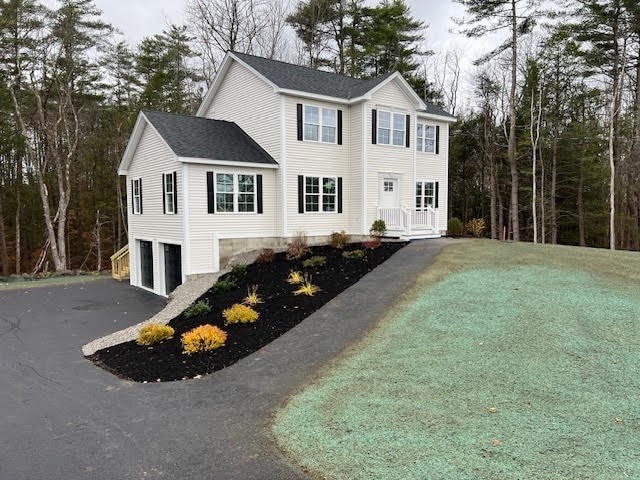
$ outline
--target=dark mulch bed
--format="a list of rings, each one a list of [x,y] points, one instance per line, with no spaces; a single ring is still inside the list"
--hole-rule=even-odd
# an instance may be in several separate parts
[[[137,381],[170,381],[191,378],[227,367],[259,349],[285,333],[387,259],[406,243],[384,243],[375,250],[366,250],[364,261],[356,261],[343,258],[342,251],[327,246],[313,247],[312,253],[297,261],[288,261],[284,253],[276,254],[273,263],[248,265],[244,276],[236,281],[238,287],[224,294],[214,293],[210,290],[199,298],[208,300],[212,310],[209,314],[187,319],[180,315],[169,323],[176,331],[172,339],[166,340],[152,347],[139,346],[133,341],[100,350],[89,358],[98,365],[122,378]],[[214,352],[189,355],[183,354],[180,338],[183,333],[197,326],[208,323],[222,328],[228,335],[225,345]],[[224,325],[222,311],[235,303],[241,303],[247,294],[247,288],[258,284],[258,292],[264,303],[254,307],[260,314],[258,321],[252,324]],[[291,269],[311,274],[313,283],[322,289],[312,297],[304,295],[294,296],[292,292],[295,288],[286,281]],[[325,266],[303,269],[301,261],[314,255],[326,256],[327,260]],[[345,250],[359,249],[360,244],[347,246]],[[232,274],[226,274],[222,280]]]

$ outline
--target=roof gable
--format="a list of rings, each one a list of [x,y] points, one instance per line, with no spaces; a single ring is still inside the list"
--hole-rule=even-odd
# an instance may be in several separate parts
[[[150,125],[179,159],[195,159],[230,162],[238,164],[269,166],[278,166],[277,162],[243,130],[235,122],[208,119],[201,117],[181,115],[152,111],[142,111],[139,116],[135,127],[119,168],[120,174],[126,174],[133,159],[135,151],[142,135],[145,125]]]

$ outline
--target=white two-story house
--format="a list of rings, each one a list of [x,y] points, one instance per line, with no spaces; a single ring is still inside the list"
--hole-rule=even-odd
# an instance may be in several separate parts
[[[369,80],[363,80],[230,51],[226,57],[195,117],[144,111],[140,113],[118,171],[127,177],[128,193],[131,284],[165,295],[190,275],[214,272],[233,254],[244,250],[281,245],[301,231],[312,240],[322,240],[333,232],[344,231],[352,235],[367,235],[374,220],[384,219],[389,235],[406,238],[439,237],[447,228],[448,136],[453,117],[439,108],[423,102],[398,72]]]

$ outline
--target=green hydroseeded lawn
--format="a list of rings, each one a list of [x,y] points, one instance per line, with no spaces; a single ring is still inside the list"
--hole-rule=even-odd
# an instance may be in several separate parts
[[[291,400],[278,415],[272,428],[279,444],[294,460],[324,479],[615,479],[640,478],[640,253],[477,241],[449,247],[418,281],[416,287],[363,342],[328,369],[323,376]]]

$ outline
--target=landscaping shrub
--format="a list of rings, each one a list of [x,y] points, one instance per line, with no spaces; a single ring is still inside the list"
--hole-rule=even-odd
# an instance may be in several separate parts
[[[346,234],[347,233],[343,230],[340,232],[333,232],[330,236],[329,243],[331,247],[338,249],[342,249],[350,240],[350,236]]]
[[[175,332],[173,328],[167,325],[155,324],[149,324],[142,327],[136,341],[137,345],[148,346],[155,345],[163,340],[172,338]]]
[[[261,264],[271,263],[273,262],[275,257],[275,253],[273,249],[269,248],[264,248],[258,256],[255,261],[256,263]]]
[[[343,252],[342,256],[346,259],[350,260],[361,261],[364,259],[364,251],[362,250],[355,250],[351,251],[347,251]]]
[[[184,318],[190,318],[207,314],[211,312],[211,308],[207,299],[204,300],[201,300],[196,302],[191,305],[185,310],[183,314]]]
[[[385,221],[383,220],[375,220],[372,225],[370,229],[370,233],[371,235],[380,237],[385,235],[387,230]]]
[[[461,236],[463,232],[463,225],[460,219],[456,217],[452,217],[448,222],[447,227],[447,233],[452,236]]]
[[[310,268],[322,266],[326,264],[326,257],[324,256],[314,256],[302,262],[303,267],[308,268]]]
[[[290,271],[287,281],[288,283],[293,284],[300,284],[304,281],[304,277],[303,276],[300,272],[296,271]]]
[[[246,305],[240,304],[234,304],[230,308],[223,310],[223,316],[225,319],[225,324],[244,323],[252,323],[256,321],[259,317],[259,313],[250,307]]]
[[[212,288],[213,293],[221,294],[229,292],[237,287],[236,283],[232,277],[226,277],[228,278],[218,280]]]
[[[247,265],[242,263],[237,263],[232,266],[230,274],[234,279],[239,279],[243,278],[246,274],[247,269]]]
[[[286,258],[289,260],[295,260],[299,259],[303,257],[310,252],[310,248],[309,248],[306,234],[303,232],[298,232],[291,242],[287,244],[288,248],[287,249]]]
[[[263,302],[261,298],[258,294],[258,285],[253,285],[252,287],[248,288],[248,292],[247,296],[243,301],[244,304],[250,306],[255,306]]]
[[[298,289],[294,291],[294,295],[303,295],[312,296],[319,291],[321,291],[319,287],[311,283],[311,277],[305,276],[304,281],[300,284]]]
[[[190,355],[191,354],[211,351],[223,346],[227,338],[227,334],[218,327],[207,324],[197,327],[183,334],[181,338],[181,342],[183,347],[183,353]]]
[[[366,249],[373,250],[379,248],[381,244],[381,238],[378,236],[374,236],[369,239],[369,240],[362,243],[362,247]]]
[[[474,237],[481,237],[484,235],[485,227],[486,227],[485,220],[481,218],[475,218],[467,222],[466,228],[469,233]]]

